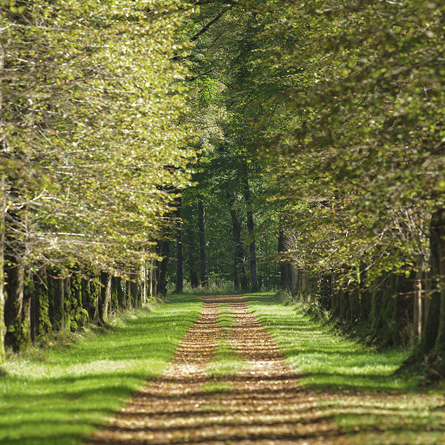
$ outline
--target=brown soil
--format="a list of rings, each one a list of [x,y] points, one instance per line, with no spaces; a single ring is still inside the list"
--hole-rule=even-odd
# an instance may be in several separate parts
[[[158,381],[151,383],[133,397],[129,402],[110,422],[108,426],[94,435],[88,444],[97,445],[109,443],[118,444],[207,444],[211,445],[228,444],[246,445],[255,444],[325,444],[345,444],[350,443],[328,418],[328,414],[317,407],[317,395],[298,388],[299,376],[286,365],[278,346],[248,309],[242,296],[218,296],[214,297],[203,297],[204,302],[202,315],[189,331],[177,351],[174,361]],[[246,366],[236,376],[217,379],[226,382],[230,389],[217,391],[206,388],[205,384],[214,381],[205,374],[206,366],[212,358],[219,340],[223,336],[229,340],[240,356],[246,360]],[[218,324],[218,307],[219,303],[229,303],[233,309],[235,321],[230,330],[223,332]]]

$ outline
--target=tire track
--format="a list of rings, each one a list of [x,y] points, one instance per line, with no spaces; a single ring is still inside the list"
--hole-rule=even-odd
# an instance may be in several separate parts
[[[191,328],[178,349],[173,363],[164,373],[159,380],[150,384],[132,398],[127,406],[120,411],[107,427],[95,433],[87,443],[91,445],[113,444],[138,445],[146,444],[167,445],[173,444],[244,445],[337,444],[348,443],[340,434],[335,427],[317,407],[314,395],[298,388],[299,376],[287,366],[277,345],[250,311],[241,296],[203,297],[204,304],[201,316]],[[234,377],[213,379],[206,376],[205,368],[213,357],[219,340],[222,335],[218,322],[218,305],[222,303],[229,303],[234,315],[234,325],[223,335],[246,361],[246,366]],[[216,380],[230,383],[230,390],[216,390],[206,389],[206,384]]]

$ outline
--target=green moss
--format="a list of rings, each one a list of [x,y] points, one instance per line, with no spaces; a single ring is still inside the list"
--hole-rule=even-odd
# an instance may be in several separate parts
[[[48,289],[46,272],[42,271],[39,275],[34,284],[35,288],[35,294],[37,311],[38,323],[37,330],[36,334],[37,338],[46,338],[48,334],[52,329],[49,313],[50,308],[49,297],[49,291]]]

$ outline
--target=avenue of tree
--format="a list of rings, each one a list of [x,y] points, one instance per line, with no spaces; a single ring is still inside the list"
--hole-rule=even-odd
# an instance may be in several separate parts
[[[314,0],[299,4],[288,0],[104,1],[61,1],[3,2],[0,41],[1,96],[1,257],[0,316],[0,354],[4,354],[4,343],[18,351],[54,330],[77,329],[88,322],[105,323],[109,311],[142,303],[151,296],[165,293],[168,282],[181,292],[185,286],[231,285],[240,291],[284,288],[297,299],[331,313],[340,323],[365,329],[368,340],[383,344],[413,346],[414,356],[423,360],[426,356],[439,367],[445,367],[445,165],[444,148],[445,4],[441,1],[366,2],[359,0]]]

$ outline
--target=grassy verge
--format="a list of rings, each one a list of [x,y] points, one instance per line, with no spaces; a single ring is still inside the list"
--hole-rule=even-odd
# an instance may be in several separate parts
[[[106,335],[89,332],[79,336],[79,340],[70,346],[58,347],[13,358],[0,368],[0,443],[14,445],[36,444],[57,445],[80,444],[85,437],[104,424],[106,418],[118,409],[133,392],[147,383],[147,379],[157,378],[172,359],[177,346],[193,322],[198,318],[201,309],[200,298],[188,295],[172,295],[166,303],[151,310],[142,309],[129,312],[116,322]]]
[[[398,350],[392,350],[384,352],[377,352],[361,343],[337,334],[325,326],[313,320],[291,306],[284,306],[274,301],[273,296],[265,294],[247,295],[250,307],[266,329],[272,334],[284,353],[288,364],[302,372],[303,377],[300,385],[323,390],[334,389],[355,389],[378,390],[408,389],[415,387],[415,381],[401,378],[394,378],[391,374],[399,368],[401,364],[409,355],[408,351]]]
[[[314,399],[320,412],[335,421],[342,431],[349,434],[353,443],[380,444],[432,444],[445,443],[445,398],[440,388],[426,392],[417,386],[417,376],[412,374],[392,375],[409,355],[408,351],[396,350],[377,352],[362,344],[337,334],[327,327],[313,320],[291,306],[284,306],[275,301],[272,294],[246,295],[251,310],[274,337],[285,355],[287,363],[302,373],[300,385],[310,393],[315,393]]]

